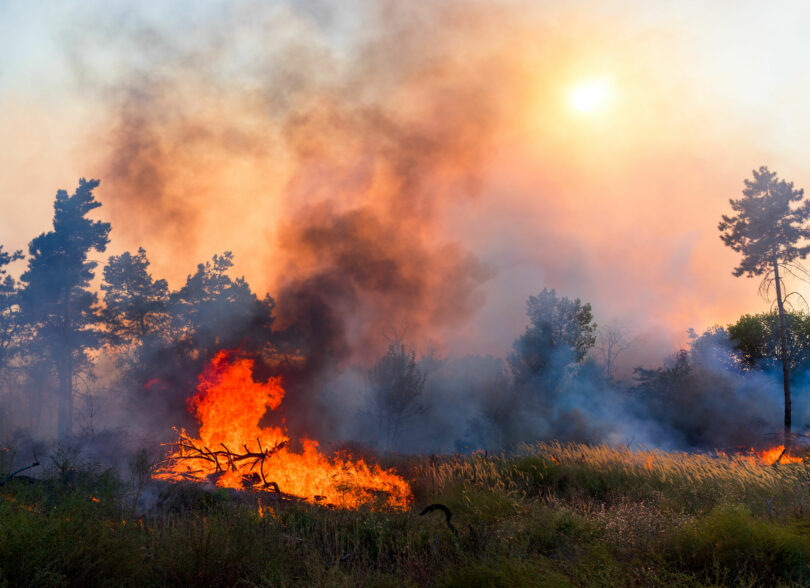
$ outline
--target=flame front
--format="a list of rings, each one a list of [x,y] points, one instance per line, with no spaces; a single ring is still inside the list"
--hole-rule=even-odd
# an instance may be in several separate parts
[[[771,465],[778,461],[778,462],[783,464],[788,463],[801,463],[804,458],[789,455],[785,450],[785,446],[783,444],[760,451],[756,452],[756,457],[762,462],[768,465]]]
[[[805,461],[805,457],[791,455],[786,451],[784,445],[779,445],[761,450],[750,448],[749,452],[730,455],[721,451],[716,452],[716,455],[735,459],[757,465],[769,465],[780,464],[801,463]]]
[[[188,403],[200,425],[199,439],[194,439],[184,430],[179,431],[180,438],[154,477],[169,480],[213,481],[220,487],[237,488],[272,489],[310,501],[350,508],[355,508],[364,503],[380,501],[397,508],[405,508],[411,499],[410,485],[396,473],[367,465],[364,461],[325,456],[319,452],[317,441],[302,439],[303,452],[297,453],[288,448],[289,435],[280,427],[260,427],[259,422],[267,410],[279,408],[285,393],[278,378],[270,378],[266,383],[257,383],[252,379],[253,361],[245,358],[235,358],[231,352],[221,351],[214,357],[201,376],[197,393]]]

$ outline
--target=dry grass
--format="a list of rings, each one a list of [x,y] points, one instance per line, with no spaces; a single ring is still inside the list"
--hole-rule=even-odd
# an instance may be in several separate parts
[[[425,491],[440,493],[458,483],[487,488],[520,497],[562,497],[572,500],[591,499],[606,503],[629,500],[649,502],[685,513],[699,514],[721,505],[745,504],[755,512],[775,516],[790,513],[800,515],[805,511],[810,485],[810,463],[764,465],[744,456],[671,452],[650,449],[634,450],[623,447],[569,443],[548,442],[521,446],[512,454],[488,456],[481,455],[449,457],[434,463],[423,464],[417,476],[419,486]]]
[[[416,501],[407,512],[367,508],[351,511],[300,504],[276,505],[260,514],[256,505],[220,492],[211,494],[194,487],[186,488],[181,500],[163,502],[183,508],[154,513],[137,523],[130,516],[131,489],[108,472],[82,467],[68,479],[58,470],[38,485],[9,484],[0,495],[0,586],[54,585],[269,586],[515,586],[597,586],[808,585],[810,581],[810,518],[804,514],[810,472],[805,464],[766,466],[724,456],[699,455],[553,442],[522,446],[510,455],[482,455],[400,459],[400,469],[412,480]],[[441,512],[419,517],[423,506],[437,501],[452,509],[455,534],[444,522]]]

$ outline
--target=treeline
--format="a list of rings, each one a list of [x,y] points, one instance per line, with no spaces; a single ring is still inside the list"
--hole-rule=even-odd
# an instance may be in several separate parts
[[[434,347],[417,354],[413,346],[396,338],[371,368],[335,366],[307,381],[307,402],[313,404],[324,427],[310,434],[361,442],[392,451],[446,452],[504,448],[520,442],[547,439],[646,444],[674,448],[727,447],[765,443],[779,416],[779,322],[776,314],[743,315],[735,324],[693,335],[690,345],[657,367],[637,367],[632,381],[616,381],[616,359],[630,343],[616,328],[598,328],[590,305],[546,289],[527,300],[528,325],[504,358],[473,356],[447,359]],[[227,251],[199,265],[176,291],[151,275],[146,250],[111,256],[101,269],[92,258],[106,251],[111,225],[87,217],[100,206],[93,193],[99,181],[82,179],[73,195],[59,190],[54,203],[53,229],[32,239],[27,252],[0,250],[0,425],[8,436],[14,428],[64,440],[105,427],[127,425],[171,434],[171,426],[192,426],[185,404],[206,362],[220,349],[239,349],[257,362],[257,379],[281,373],[294,388],[296,364],[309,353],[296,336],[276,327],[274,298],[257,295],[242,277],[232,277],[233,255]],[[810,317],[801,313],[788,313],[790,374],[800,391],[810,367]],[[122,419],[99,413],[99,401],[114,399]],[[16,261],[27,265],[16,280],[7,270]],[[803,395],[798,394],[799,417],[803,419]],[[298,402],[293,410],[308,410]]]
[[[435,432],[453,431],[453,435],[469,441],[469,446],[500,446],[540,438],[641,443],[672,448],[725,447],[784,443],[789,450],[795,425],[803,426],[809,410],[804,389],[810,351],[810,316],[792,311],[788,301],[799,294],[788,291],[785,276],[807,280],[810,274],[800,263],[810,252],[810,203],[804,193],[763,166],[753,172],[753,178],[745,181],[741,199],[730,199],[733,215],[723,215],[718,227],[723,243],[743,256],[733,275],[761,278],[760,293],[775,303],[775,312],[745,316],[725,328],[716,327],[693,339],[691,343],[658,368],[636,368],[633,383],[616,383],[613,378],[617,356],[627,348],[627,340],[613,328],[597,333],[589,305],[556,296],[556,292],[545,290],[528,301],[527,312],[531,325],[515,342],[504,366],[488,361],[488,375],[479,374],[452,403],[444,402],[441,410],[423,417],[436,419],[439,425],[416,436],[435,440]],[[445,389],[434,390],[432,398],[450,399],[454,379],[465,380],[465,372],[475,371],[470,365],[455,367],[452,362],[433,381],[445,379]],[[784,409],[782,433],[777,432],[779,403]],[[387,428],[396,432],[402,430],[401,418]],[[405,412],[394,404],[394,412]],[[461,422],[463,431],[452,425]]]
[[[75,432],[75,415],[94,412],[93,402],[105,386],[114,388],[113,395],[133,390],[133,423],[140,409],[151,415],[171,414],[173,420],[184,416],[184,397],[194,388],[197,375],[211,354],[221,348],[241,348],[258,356],[271,352],[273,346],[273,298],[257,296],[244,279],[231,277],[233,255],[228,251],[198,266],[179,289],[172,291],[165,280],[152,278],[145,250],[110,257],[103,269],[100,291],[90,287],[98,268],[89,256],[104,252],[109,241],[110,224],[89,219],[88,214],[100,206],[93,193],[100,181],[82,179],[72,196],[60,189],[54,204],[53,229],[32,239],[25,257],[21,251],[10,253],[0,248],[0,376],[4,425],[51,435],[54,428],[62,441]],[[8,273],[8,264],[24,258],[28,265],[17,280]]]
[[[526,303],[529,323],[524,334],[517,338],[505,360],[491,357],[437,358],[433,352],[418,360],[402,346],[394,346],[372,372],[372,398],[385,408],[376,411],[377,437],[385,447],[422,451],[463,451],[501,448],[539,439],[621,443],[680,449],[735,449],[778,444],[780,440],[781,378],[778,319],[775,313],[745,315],[731,325],[711,328],[701,334],[690,331],[690,343],[656,367],[636,367],[631,380],[617,381],[612,375],[616,352],[627,348],[628,339],[615,329],[597,329],[589,304],[556,295],[555,290],[544,290]],[[788,340],[791,378],[799,393],[795,400],[799,425],[804,427],[809,407],[805,393],[810,372],[810,315],[793,311],[787,315],[790,336]],[[386,378],[379,375],[379,369],[387,370]]]

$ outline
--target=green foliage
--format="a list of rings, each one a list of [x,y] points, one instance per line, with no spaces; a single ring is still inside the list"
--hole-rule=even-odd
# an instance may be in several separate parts
[[[440,586],[603,586],[806,585],[810,579],[810,527],[803,512],[808,465],[800,464],[776,468],[721,457],[645,452],[601,446],[539,444],[512,455],[441,458],[410,465],[414,480],[432,477],[432,491],[419,491],[423,501],[408,512],[365,509],[350,511],[299,503],[276,502],[268,497],[220,490],[211,493],[194,484],[163,484],[165,498],[149,515],[136,518],[129,510],[130,489],[112,473],[82,461],[74,451],[55,451],[44,480],[12,480],[0,490],[0,586]],[[438,501],[451,509],[455,533],[449,529],[441,512],[418,517],[419,508]],[[141,454],[134,467],[148,469],[148,459]],[[263,499],[263,516],[255,502]]]
[[[212,492],[202,488],[197,484],[189,482],[171,484],[163,488],[158,498],[158,507],[162,512],[179,515],[190,512],[213,512],[221,509],[228,501],[228,491],[220,490]]]
[[[776,365],[780,359],[779,342],[779,319],[777,313],[760,313],[755,315],[745,314],[727,328],[731,342],[739,353],[743,365],[747,368],[769,369]],[[810,358],[810,315],[803,312],[790,312],[785,314],[789,365],[791,371],[804,368]]]
[[[103,271],[104,279],[100,287],[104,293],[104,314],[107,327],[107,334],[112,343],[131,345],[143,345],[153,338],[159,338],[167,333],[168,329],[167,307],[169,298],[167,281],[163,279],[154,280],[148,271],[149,261],[143,248],[139,248],[138,253],[134,255],[128,251],[118,256],[111,256]]]
[[[445,573],[436,585],[447,588],[511,588],[517,586],[544,588],[563,588],[573,586],[572,582],[564,575],[555,571],[543,560],[527,562],[511,560],[507,560],[467,563]]]
[[[810,251],[810,229],[806,225],[810,215],[810,201],[805,201],[803,189],[794,189],[792,182],[781,180],[766,167],[760,167],[759,171],[754,170],[754,180],[746,180],[742,198],[738,200],[731,199],[730,204],[737,214],[732,217],[723,215],[719,228],[723,242],[733,250],[742,253],[742,262],[733,270],[733,275],[763,276],[759,291],[767,297],[771,286],[775,288],[778,317],[779,357],[782,367],[785,404],[784,431],[783,443],[789,447],[791,443],[791,424],[792,420],[790,384],[791,352],[787,344],[789,332],[785,317],[785,303],[792,294],[785,292],[784,278],[786,274],[807,278],[807,272],[796,260],[805,258]]]
[[[786,526],[756,519],[743,508],[720,508],[676,530],[670,540],[668,555],[681,566],[717,583],[736,584],[743,578],[755,578],[763,585],[792,582],[806,585],[810,579],[810,540],[796,533]]]
[[[596,328],[589,303],[582,304],[580,299],[558,298],[555,290],[545,289],[536,296],[530,296],[527,302],[527,315],[530,321],[525,333],[514,342],[514,352],[509,355],[508,361],[516,381],[525,382],[538,375],[542,375],[560,365],[581,362],[596,340]]]

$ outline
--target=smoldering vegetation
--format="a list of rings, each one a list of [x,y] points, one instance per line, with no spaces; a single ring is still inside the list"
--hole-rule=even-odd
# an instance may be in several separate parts
[[[539,350],[550,360],[546,367],[525,378],[517,372],[515,351],[506,359],[491,357],[438,358],[431,353],[414,363],[426,379],[409,407],[396,406],[403,419],[396,434],[391,433],[392,423],[373,411],[366,413],[356,435],[375,433],[365,439],[383,448],[423,453],[444,452],[499,451],[530,440],[547,439],[693,451],[719,449],[732,451],[779,444],[783,397],[780,371],[771,364],[746,368],[741,360],[740,341],[731,340],[724,328],[713,328],[692,339],[689,345],[653,367],[636,367],[633,377],[622,381],[605,377],[605,363],[592,351],[579,362],[573,360],[574,352],[564,344]],[[793,379],[800,384],[794,405],[800,431],[806,430],[805,367]],[[389,410],[394,410],[396,404],[374,387],[370,372],[366,400],[389,402]]]

